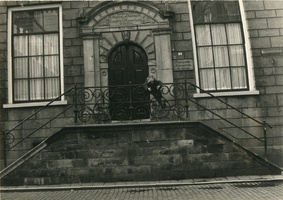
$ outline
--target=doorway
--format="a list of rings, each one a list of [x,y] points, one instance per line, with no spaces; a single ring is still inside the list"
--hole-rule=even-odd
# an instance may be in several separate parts
[[[125,44],[121,45],[114,49],[110,55],[108,60],[109,64],[108,81],[109,91],[110,111],[111,119],[114,120],[142,119],[149,119],[149,95],[142,86],[144,82],[148,75],[148,60],[146,55],[142,48],[134,44],[128,43],[129,44]]]

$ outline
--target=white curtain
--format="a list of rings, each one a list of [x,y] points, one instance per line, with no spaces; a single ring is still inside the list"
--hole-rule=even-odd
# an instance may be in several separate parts
[[[28,79],[27,81],[28,75],[28,61],[27,57],[18,57],[21,56],[27,56],[28,54],[28,36],[15,36],[14,39],[14,56],[19,58],[14,58],[14,72],[13,70],[15,80],[14,83],[14,99],[17,101],[23,101],[28,100]]]
[[[60,78],[59,59],[58,38],[58,34],[47,34],[43,35],[37,35],[23,36],[15,36],[14,39],[14,97],[15,101],[42,100],[54,99],[60,95]]]
[[[245,63],[244,49],[241,30],[240,24],[235,23],[231,24],[222,24],[202,25],[196,25],[196,38],[198,49],[198,58],[199,72],[201,87],[206,90],[220,90],[239,89],[243,89],[247,88],[246,68]]]
[[[44,51],[46,56],[44,57],[45,61],[44,64],[45,78],[46,76],[45,83],[45,98],[49,99],[53,99],[58,97],[60,94],[60,83],[59,74],[60,76],[59,62],[58,35],[56,34],[48,34],[50,35],[45,35],[44,40]]]

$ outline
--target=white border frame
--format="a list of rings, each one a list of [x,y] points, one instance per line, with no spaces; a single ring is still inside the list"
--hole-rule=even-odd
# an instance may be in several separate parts
[[[7,53],[8,75],[8,104],[4,104],[3,107],[4,108],[24,107],[43,106],[49,103],[50,102],[37,102],[17,103],[13,103],[13,97],[12,80],[13,82],[12,75],[12,26],[12,12],[14,11],[29,10],[51,8],[59,8],[59,38],[60,44],[59,42],[59,47],[60,55],[59,53],[60,61],[60,70],[61,94],[65,93],[64,92],[64,75],[63,54],[63,26],[62,21],[63,23],[62,14],[62,5],[60,4],[52,4],[48,5],[38,5],[34,6],[18,7],[8,8],[7,34]],[[56,101],[50,105],[66,105],[68,101],[65,101],[64,96],[62,96],[60,101]]]
[[[240,11],[243,29],[244,36],[245,40],[245,48],[247,63],[247,73],[249,86],[249,90],[247,91],[238,91],[214,92],[210,93],[216,96],[227,96],[254,95],[258,95],[260,94],[258,90],[256,90],[255,86],[255,82],[253,60],[251,49],[251,44],[250,44],[248,28],[247,21],[244,9],[243,0],[238,0],[239,4]],[[190,22],[192,39],[193,52],[194,60],[196,85],[200,87],[199,76],[197,58],[196,50],[195,37],[193,18],[192,13],[191,4],[191,0],[187,0],[188,4],[189,14],[190,18]],[[194,94],[194,98],[207,97],[211,97],[210,95],[201,93],[199,89],[197,89],[197,93]]]

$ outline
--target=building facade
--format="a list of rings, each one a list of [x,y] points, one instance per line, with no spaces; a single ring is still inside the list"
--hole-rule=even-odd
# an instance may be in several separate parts
[[[77,124],[108,123],[137,120],[144,121],[164,120],[151,114],[157,102],[138,107],[148,99],[135,98],[135,93],[119,93],[109,98],[103,98],[103,102],[113,102],[101,121],[94,117],[102,113],[102,107],[89,109],[89,105],[97,105],[102,93],[109,88],[133,88],[139,91],[148,76],[152,75],[163,83],[163,98],[169,110],[165,120],[199,121],[233,138],[252,151],[267,158],[278,166],[283,167],[283,23],[283,1],[254,1],[250,0],[228,1],[206,1],[184,0],[180,1],[62,1],[40,2],[2,1],[0,6],[1,64],[1,129],[6,133],[13,128],[13,139],[12,144],[2,133],[1,141],[12,146],[26,137],[25,141],[20,143],[10,151],[5,151],[3,144],[1,160],[5,156],[7,165],[65,126]],[[187,97],[176,103],[178,88],[186,87],[187,82],[192,90]],[[80,92],[85,102],[79,105],[72,97]],[[123,110],[115,102],[126,96],[131,100],[123,104]],[[266,132],[267,145],[247,133],[263,139]],[[86,87],[73,93],[74,88]],[[24,124],[16,125],[27,118]],[[53,101],[47,108],[41,108]],[[30,135],[36,128],[38,131]]]

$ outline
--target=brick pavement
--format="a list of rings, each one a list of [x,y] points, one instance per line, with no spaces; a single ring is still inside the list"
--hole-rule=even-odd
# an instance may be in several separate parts
[[[176,181],[144,182],[99,183],[69,185],[28,187],[27,186],[15,187],[1,187],[1,199],[4,200],[160,200],[212,200],[243,200],[283,200],[283,175],[279,176],[256,176],[234,177],[228,177],[216,179],[199,179]]]
[[[16,191],[2,192],[1,195],[1,199],[4,200],[160,200],[158,199],[167,200],[225,200],[229,199],[234,200],[283,200],[283,181],[274,181],[270,182],[257,182],[235,183],[203,184],[205,185],[190,185],[159,187],[114,188],[100,189],[79,189],[57,190],[22,191],[14,192]]]

